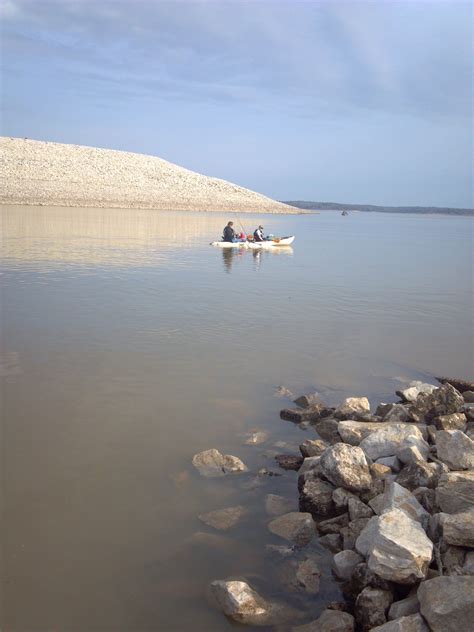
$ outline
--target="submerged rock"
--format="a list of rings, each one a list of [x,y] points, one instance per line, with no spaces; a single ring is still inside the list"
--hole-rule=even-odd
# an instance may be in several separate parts
[[[312,517],[310,513],[294,512],[290,512],[271,521],[268,526],[269,530],[273,533],[299,546],[304,546],[310,542],[316,533],[315,525]]]
[[[322,401],[318,393],[316,391],[315,393],[305,394],[300,396],[293,400],[293,403],[302,408],[309,408],[312,406],[318,405],[327,408],[326,404]]]
[[[274,457],[278,464],[281,469],[298,471],[301,467],[303,463],[304,459],[302,456],[288,455],[277,455]]]
[[[209,513],[199,515],[198,518],[207,525],[223,531],[227,530],[237,525],[248,512],[246,508],[242,506],[234,506],[209,512]]]
[[[272,494],[267,494],[265,501],[265,509],[267,514],[272,516],[276,516],[288,513],[297,510],[297,503],[293,498],[289,498],[278,495]]]
[[[268,432],[260,430],[261,431],[250,431],[243,436],[245,437],[244,444],[247,445],[259,445],[268,440],[269,434]]]
[[[353,632],[354,628],[354,617],[348,613],[344,611],[325,609],[318,619],[307,624],[298,626],[292,628],[292,632]]]
[[[358,447],[348,445],[339,443],[326,449],[321,457],[320,466],[325,477],[337,487],[343,487],[352,491],[364,491],[370,488],[372,481],[367,461],[364,452]]]
[[[289,592],[302,592],[314,595],[319,593],[321,573],[315,556],[306,556],[302,559],[289,559],[280,565],[277,571],[277,575],[280,581]]]
[[[216,449],[210,449],[199,453],[194,456],[192,462],[194,466],[203,477],[218,477],[223,476],[229,473],[236,473],[249,471],[247,467],[241,460],[234,456],[230,455],[223,455]]]
[[[472,624],[474,620],[474,577],[462,576],[436,577],[435,578],[421,583],[418,589],[418,595],[421,613],[426,620],[432,632],[462,632],[472,629]]]

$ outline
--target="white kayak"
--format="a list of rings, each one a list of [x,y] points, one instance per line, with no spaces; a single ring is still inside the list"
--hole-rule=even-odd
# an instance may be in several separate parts
[[[296,236],[289,236],[285,237],[266,240],[261,242],[245,241],[232,242],[218,241],[210,242],[212,246],[223,248],[234,248],[257,249],[265,249],[279,247],[290,246],[293,242]]]

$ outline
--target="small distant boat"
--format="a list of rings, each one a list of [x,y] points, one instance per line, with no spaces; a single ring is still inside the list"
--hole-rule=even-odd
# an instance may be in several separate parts
[[[348,212],[344,210],[343,210],[341,214],[343,216],[347,216],[348,214]]]
[[[256,249],[256,250],[290,246],[293,242],[296,236],[285,236],[285,237],[269,239],[261,242],[257,242],[244,240],[236,242],[214,241],[209,245],[222,248],[235,248]]]

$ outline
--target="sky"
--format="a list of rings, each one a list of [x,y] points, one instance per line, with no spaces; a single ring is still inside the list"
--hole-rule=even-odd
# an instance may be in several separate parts
[[[152,154],[206,175],[222,178],[281,200],[335,201],[368,204],[473,207],[473,3],[453,0],[343,1],[333,0],[0,0],[1,85],[0,134]]]

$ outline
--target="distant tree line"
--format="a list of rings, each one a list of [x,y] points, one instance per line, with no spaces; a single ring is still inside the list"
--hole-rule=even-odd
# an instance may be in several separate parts
[[[284,201],[283,203],[299,208],[307,210],[319,210],[350,211],[373,212],[396,213],[436,214],[459,215],[470,216],[474,216],[474,209],[461,208],[427,207],[415,206],[399,207],[355,204],[325,202],[303,201]]]

